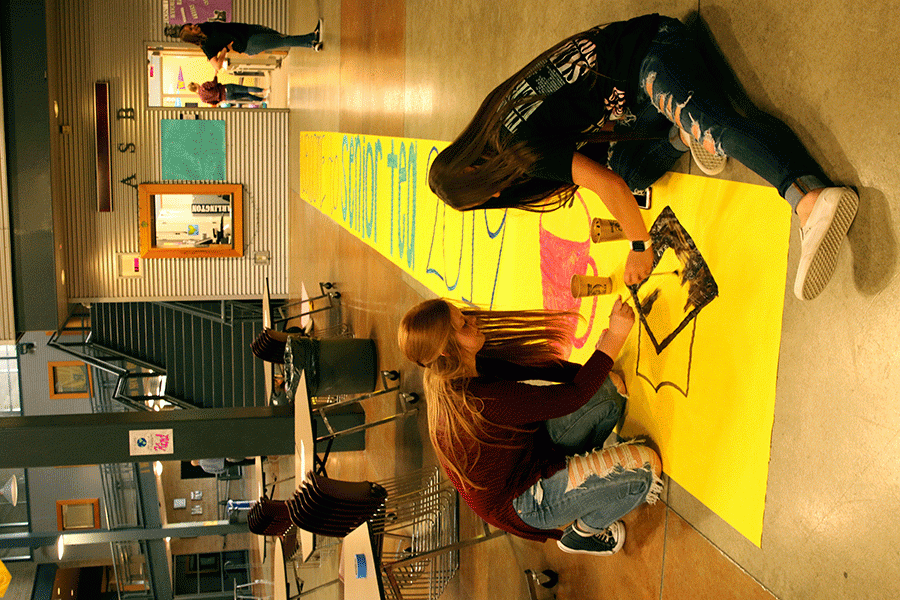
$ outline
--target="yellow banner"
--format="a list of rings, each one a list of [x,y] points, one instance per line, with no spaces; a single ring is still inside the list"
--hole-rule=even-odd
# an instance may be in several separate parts
[[[671,173],[654,185],[652,207],[642,213],[649,228],[657,222],[658,235],[672,243],[638,294],[646,313],[619,359],[630,394],[625,434],[646,434],[660,447],[665,472],[755,544],[760,545],[775,391],[790,220],[790,208],[772,188]],[[571,361],[586,361],[605,326],[615,295],[630,296],[621,279],[628,242],[591,243],[591,218],[611,218],[599,197],[580,191],[570,207],[542,215],[518,210],[452,211],[436,198],[427,187],[428,166],[446,142],[332,133],[303,133],[300,141],[301,197],[362,240],[436,294],[497,309],[564,308],[582,313]],[[611,278],[608,295],[573,298],[569,281],[576,274]],[[696,291],[712,282],[718,292],[698,301]]]
[[[1,560],[0,563],[0,598],[4,597],[12,578],[10,573]]]

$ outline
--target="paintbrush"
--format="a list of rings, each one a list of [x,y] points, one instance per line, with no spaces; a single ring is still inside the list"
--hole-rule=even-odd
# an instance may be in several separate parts
[[[669,274],[679,275],[680,271],[676,269],[676,270],[669,272],[651,273],[648,277],[658,276],[663,275],[671,275]]]

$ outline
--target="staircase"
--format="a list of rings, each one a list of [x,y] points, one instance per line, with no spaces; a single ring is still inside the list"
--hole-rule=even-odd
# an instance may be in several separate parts
[[[91,307],[92,342],[165,369],[167,373],[166,393],[201,408],[265,406],[263,362],[251,353],[250,344],[262,329],[260,303],[234,302],[130,303],[94,303]]]

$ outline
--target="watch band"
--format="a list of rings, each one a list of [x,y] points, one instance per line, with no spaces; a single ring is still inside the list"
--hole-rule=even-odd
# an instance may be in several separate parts
[[[631,249],[636,252],[642,252],[649,248],[651,244],[650,240],[644,241],[638,240],[640,241],[630,241]]]

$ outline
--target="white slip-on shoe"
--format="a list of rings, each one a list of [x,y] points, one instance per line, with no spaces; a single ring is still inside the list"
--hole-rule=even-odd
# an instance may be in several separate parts
[[[316,42],[317,44],[323,42],[323,19],[319,18],[316,27],[313,32],[317,35]]]
[[[825,287],[832,276],[840,247],[855,217],[858,207],[858,196],[852,189],[844,187],[824,188],[818,197],[805,226],[800,229],[801,253],[794,289],[795,295],[802,300],[810,300],[818,296]]]
[[[727,156],[711,153],[698,141],[691,136],[690,139],[690,150],[694,162],[701,171],[708,175],[718,175],[723,171],[727,162]]]
[[[718,175],[723,171],[727,162],[727,156],[710,153],[699,141],[682,129],[678,128],[681,142],[690,149],[693,161],[702,172],[708,175]]]

